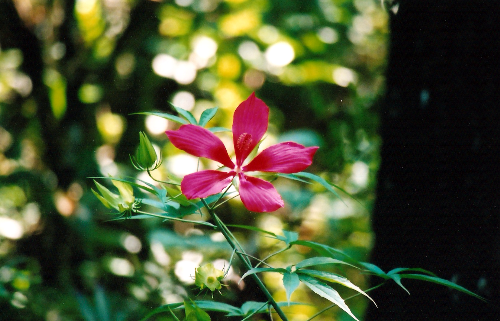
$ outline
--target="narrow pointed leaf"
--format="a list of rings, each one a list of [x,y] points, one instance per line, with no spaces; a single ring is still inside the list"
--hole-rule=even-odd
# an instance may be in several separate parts
[[[310,270],[306,269],[302,269],[296,272],[299,274],[305,274],[309,276],[317,278],[322,280],[340,284],[351,289],[355,290],[369,299],[376,305],[375,301],[365,292],[346,278],[337,274],[329,272],[324,271]]]
[[[359,321],[354,315],[336,290],[312,277],[305,275],[299,275],[300,280],[314,292],[324,298],[335,304],[347,313],[354,319]]]
[[[334,257],[340,255],[341,255],[346,258],[347,258],[351,261],[357,263],[355,264],[359,263],[358,261],[346,254],[340,250],[323,244],[311,241],[303,240],[298,240],[291,243],[293,245],[300,245],[308,247],[313,249],[319,253],[320,254],[326,256]]]
[[[373,264],[366,262],[360,262],[360,264],[370,272],[377,276],[381,277],[385,279],[388,279],[389,277],[384,271],[377,266]]]
[[[333,184],[331,184],[321,177],[311,173],[305,172],[298,172],[300,173],[295,173],[296,176],[309,178],[310,179],[319,183],[329,191],[335,195],[337,197],[345,204],[344,202],[338,193],[332,188]]]
[[[434,273],[431,272],[421,268],[396,268],[392,270],[386,273],[388,274],[386,275],[401,274],[401,272],[418,272],[426,274],[437,277]]]
[[[210,108],[203,111],[202,115],[200,116],[199,125],[203,127],[205,127],[208,122],[215,116],[218,110],[217,106],[213,108]]]
[[[419,274],[399,274],[402,280],[403,279],[414,279],[431,282],[437,284],[445,286],[459,291],[462,292],[486,302],[487,300],[471,291],[470,291],[463,287],[459,285],[448,280],[432,276]]]
[[[357,267],[349,263],[336,259],[335,259],[328,257],[314,257],[312,258],[306,259],[300,262],[295,265],[296,269],[300,269],[306,267],[318,265],[331,264],[342,264],[351,266],[357,268]]]
[[[207,129],[213,133],[222,132],[233,132],[230,129],[222,127],[212,127]]]
[[[287,272],[283,274],[283,283],[286,291],[287,301],[290,302],[290,299],[292,294],[297,288],[300,284],[299,276],[295,273],[289,273]]]
[[[277,239],[278,239],[284,242],[288,245],[289,245],[293,242],[297,241],[299,236],[297,232],[283,230],[283,234],[285,235],[281,236],[277,235]]]
[[[253,268],[249,270],[241,277],[240,281],[250,275],[262,272],[271,272],[286,273],[287,271],[286,269],[280,268]]]
[[[404,290],[410,295],[410,293],[408,289],[402,284],[401,280],[401,276],[398,274],[392,274],[394,275],[389,275],[390,278]]]
[[[252,226],[244,225],[238,225],[230,224],[226,224],[227,226],[232,227],[240,228],[250,230],[259,232],[264,233],[270,235],[275,238],[277,238],[277,236],[276,234],[269,231]]]
[[[294,174],[277,173],[276,175],[282,177],[289,179],[294,180],[305,183],[310,184],[312,183],[310,182],[305,180],[298,177]]]
[[[241,311],[240,309],[231,305],[225,303],[212,301],[205,301],[199,300],[201,301],[194,301],[197,306],[203,310],[220,312],[229,313],[240,313]]]
[[[157,116],[166,119],[182,124],[188,124],[188,121],[180,117],[166,113],[152,112],[139,112],[135,113],[130,114],[132,115],[140,114],[143,115],[148,115]]]
[[[194,116],[188,111],[184,109],[171,105],[180,115],[187,119],[190,124],[196,125],[198,124]]]
[[[112,208],[112,207],[106,199],[105,199],[93,189],[91,188],[92,193],[100,200],[102,204],[108,208]]]

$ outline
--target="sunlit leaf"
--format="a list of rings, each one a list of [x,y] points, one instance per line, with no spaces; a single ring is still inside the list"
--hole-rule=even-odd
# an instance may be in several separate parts
[[[293,242],[297,241],[299,236],[297,232],[283,230],[283,236],[277,235],[276,238],[284,242],[288,245],[289,245]]]
[[[283,284],[285,288],[288,303],[290,300],[292,293],[296,290],[300,283],[299,276],[295,273],[291,273],[287,272],[283,274]]]
[[[376,305],[375,301],[362,290],[346,278],[337,274],[329,272],[324,271],[310,270],[306,269],[302,269],[297,271],[298,274],[305,274],[322,280],[340,284],[356,291],[363,295],[372,301]]]
[[[188,111],[184,109],[171,105],[177,112],[185,118],[186,118],[189,123],[195,125],[197,125],[198,124],[194,116]]]
[[[317,294],[333,303],[334,303],[356,320],[358,320],[354,315],[336,290],[312,277],[303,274],[299,276],[300,280],[314,292]]]
[[[186,300],[184,302],[186,318],[185,320],[188,321],[211,321],[210,316],[193,302],[188,302],[190,301]]]
[[[212,127],[207,129],[213,133],[222,132],[232,132],[232,130],[222,127]]]
[[[287,271],[286,269],[280,268],[253,268],[249,270],[241,277],[240,281],[250,275],[263,272],[271,272],[286,273]]]
[[[227,224],[227,226],[232,227],[240,228],[250,230],[267,234],[277,238],[277,236],[276,234],[271,232],[257,227],[245,225],[241,225]]]
[[[340,196],[332,187],[333,186],[338,187],[328,182],[324,179],[314,174],[306,172],[298,172],[300,173],[295,173],[296,176],[308,178],[319,183],[329,191],[331,192],[343,202],[342,198]]]
[[[357,268],[357,267],[349,263],[336,259],[335,259],[328,257],[314,257],[312,258],[306,259],[296,264],[295,265],[296,269],[300,269],[306,267],[318,265],[331,264],[342,264],[351,266]]]
[[[203,111],[202,115],[200,116],[199,125],[203,127],[215,116],[218,110],[217,106],[213,108],[210,108]]]
[[[169,120],[182,124],[188,124],[188,121],[180,117],[170,114],[166,113],[152,112],[138,112],[136,113],[131,113],[131,115],[149,115],[156,116]]]

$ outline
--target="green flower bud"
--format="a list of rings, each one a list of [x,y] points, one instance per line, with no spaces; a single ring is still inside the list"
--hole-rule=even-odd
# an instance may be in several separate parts
[[[215,268],[212,263],[208,263],[196,269],[195,270],[195,285],[202,289],[206,287],[213,291],[221,289],[222,286],[221,281],[224,277],[224,272],[221,270]]]
[[[119,192],[119,195],[115,194],[105,187],[94,180],[95,183],[98,190],[101,194],[92,189],[93,194],[108,208],[113,208],[121,212],[132,210],[134,205],[135,199],[133,192],[132,186],[130,184],[120,181],[112,180],[112,182],[117,188]]]
[[[157,155],[155,150],[153,146],[144,132],[140,132],[140,142],[139,146],[136,151],[134,162],[136,166],[140,169],[146,170],[147,169],[151,169],[151,167],[156,167],[155,165],[157,162]]]

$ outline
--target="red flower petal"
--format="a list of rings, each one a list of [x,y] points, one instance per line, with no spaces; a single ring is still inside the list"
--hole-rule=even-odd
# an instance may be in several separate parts
[[[230,184],[236,172],[226,172],[211,170],[205,170],[199,172],[193,173],[185,176],[181,183],[181,188],[182,192],[188,199],[203,198],[220,192]]]
[[[231,160],[224,145],[221,140],[210,131],[199,126],[189,124],[187,125],[182,125],[177,131],[170,130],[165,132],[174,146],[190,154],[195,156],[208,158],[218,162],[232,169],[234,168],[234,164]]]
[[[284,203],[281,197],[272,184],[264,180],[239,173],[239,189],[240,197],[245,207],[249,210],[255,212],[272,212],[284,206]]]
[[[251,162],[242,168],[243,171],[257,171],[268,172],[291,173],[299,172],[311,165],[314,154],[319,147],[305,147],[302,145],[292,142],[284,142],[269,147],[256,156]]]
[[[252,93],[249,98],[241,103],[235,111],[233,119],[233,124],[232,128],[233,134],[233,140],[235,149],[236,161],[237,166],[241,166],[243,162],[253,149],[259,142],[267,130],[269,114],[269,109],[263,101],[255,97],[255,93]]]

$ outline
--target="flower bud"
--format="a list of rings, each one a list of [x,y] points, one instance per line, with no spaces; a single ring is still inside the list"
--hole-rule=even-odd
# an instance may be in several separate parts
[[[93,194],[108,208],[113,208],[121,212],[129,210],[133,210],[133,207],[135,200],[132,187],[130,184],[120,181],[112,180],[112,182],[118,189],[119,195],[115,194],[105,187],[96,181],[94,181],[98,190],[101,194],[98,193],[92,189]]]
[[[222,286],[221,281],[224,277],[224,272],[221,270],[215,268],[212,263],[208,263],[196,269],[195,270],[195,285],[202,289],[206,287],[213,291],[221,289]]]
[[[153,146],[144,132],[140,132],[140,142],[139,146],[136,151],[134,162],[136,166],[140,169],[146,170],[147,169],[151,169],[151,167],[155,167],[157,160],[157,155],[155,150]]]

